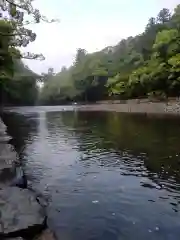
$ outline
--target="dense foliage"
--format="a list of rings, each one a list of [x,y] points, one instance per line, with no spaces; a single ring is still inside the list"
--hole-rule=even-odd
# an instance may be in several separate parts
[[[38,96],[38,90],[37,83],[36,83],[39,76],[33,72],[26,66],[25,66],[21,60],[13,60],[14,72],[13,77],[4,82],[3,91],[2,90],[1,101],[2,103],[8,105],[32,105],[36,104],[36,100]]]
[[[63,67],[60,73],[47,77],[41,93],[41,102],[45,104],[58,104],[64,102],[75,100],[86,101],[94,101],[111,98],[119,98],[156,97],[165,98],[168,96],[175,96],[179,95],[180,87],[180,4],[174,10],[172,15],[168,9],[162,9],[156,18],[150,18],[146,27],[143,33],[134,37],[130,37],[122,40],[114,47],[107,47],[101,51],[89,54],[83,49],[78,49],[73,65],[68,69]]]
[[[31,59],[45,59],[41,54],[28,53],[23,53],[19,51],[19,47],[26,47],[28,44],[36,39],[36,34],[31,31],[27,26],[31,23],[39,23],[40,21],[53,22],[57,20],[53,20],[49,21],[41,14],[39,10],[34,8],[32,4],[32,0],[2,0],[0,3],[0,104],[33,104],[36,100],[37,91],[36,82],[38,76],[26,67],[21,60],[22,58]]]

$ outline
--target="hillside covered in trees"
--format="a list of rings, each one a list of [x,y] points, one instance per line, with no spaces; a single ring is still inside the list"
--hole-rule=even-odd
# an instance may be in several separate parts
[[[52,71],[46,75],[44,86],[41,92],[40,98],[41,104],[56,104],[65,103],[71,101],[95,101],[109,99],[122,99],[148,97],[152,96],[165,98],[169,96],[179,96],[180,90],[180,5],[178,5],[172,14],[168,9],[162,9],[156,18],[150,18],[143,33],[134,37],[129,37],[120,41],[116,46],[110,46],[98,52],[89,54],[85,49],[78,49],[73,65],[69,68],[63,67],[60,73],[54,74]]]

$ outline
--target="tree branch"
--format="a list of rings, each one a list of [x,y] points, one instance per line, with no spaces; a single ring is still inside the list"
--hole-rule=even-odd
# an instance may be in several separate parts
[[[40,55],[31,56],[27,56],[23,55],[25,56],[21,55],[21,58],[29,60],[38,60],[42,61],[46,59],[45,58],[44,56],[39,54]]]
[[[14,1],[8,0],[4,0],[10,4],[12,4],[14,6],[26,11],[29,13],[31,11],[27,11],[29,10],[25,8],[18,4],[13,2]],[[33,11],[33,8],[32,9]]]
[[[22,33],[15,33],[17,34],[11,33],[9,34],[5,33],[7,34],[0,32],[0,36],[8,37],[19,36],[30,36],[28,34]]]

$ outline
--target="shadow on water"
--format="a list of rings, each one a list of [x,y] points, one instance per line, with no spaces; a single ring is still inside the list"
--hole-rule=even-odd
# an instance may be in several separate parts
[[[107,150],[107,152],[113,152],[118,155],[122,162],[129,163],[128,159],[134,161],[138,158],[139,160],[143,160],[143,164],[147,169],[150,172],[157,174],[159,178],[166,179],[171,177],[180,182],[180,152],[179,145],[180,131],[179,118],[170,119],[162,118],[150,118],[143,116],[112,113],[108,114],[102,113],[95,113],[89,112],[85,113],[75,114],[73,119],[71,112],[61,115],[62,122],[68,127],[69,132],[73,132],[78,137],[79,147],[80,151],[90,154],[97,150]],[[112,158],[102,163],[108,166],[114,165],[114,159]],[[120,167],[121,163],[119,160],[116,164]],[[53,122],[50,116],[48,122]],[[59,127],[56,125],[55,129]],[[48,120],[48,113],[47,118]]]
[[[38,119],[38,113],[34,113],[23,115],[19,113],[14,112],[12,113],[6,112],[2,114],[2,118],[8,127],[7,130],[9,135],[13,137],[12,138],[11,142],[14,146],[17,152],[20,153],[25,145],[25,141],[30,141],[31,139],[37,131]]]
[[[48,220],[50,225],[55,231],[59,239],[95,239],[100,240],[109,239],[116,240],[125,239],[132,240],[136,233],[136,239],[178,240],[180,233],[180,224],[179,220],[180,214],[180,151],[179,147],[180,137],[180,127],[178,118],[161,118],[105,112],[62,112],[42,111],[36,113],[32,111],[6,114],[5,119],[9,126],[9,132],[14,138],[14,145],[21,155],[26,171],[34,186],[48,196],[50,203],[48,211]]]

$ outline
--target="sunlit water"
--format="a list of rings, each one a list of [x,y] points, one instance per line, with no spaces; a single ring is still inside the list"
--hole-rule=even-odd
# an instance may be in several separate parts
[[[4,115],[4,119],[9,126],[9,131],[14,138],[13,142],[22,160],[27,176],[32,185],[46,196],[49,202],[48,213],[48,223],[55,232],[59,240],[131,240],[138,239],[180,240],[180,123],[180,119],[174,119],[129,115],[117,113],[64,111],[57,107],[39,107],[37,108],[18,108],[9,113]]]

